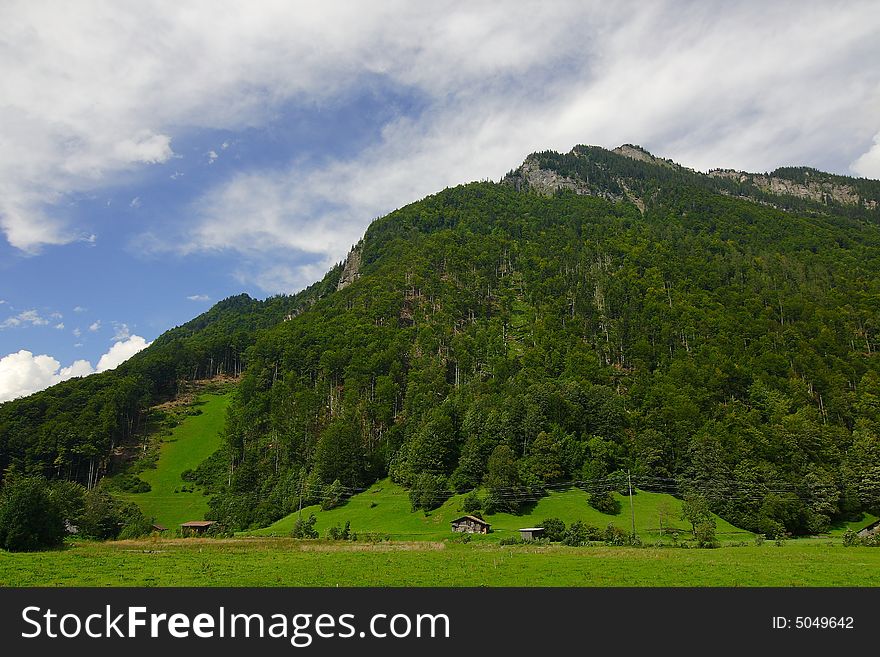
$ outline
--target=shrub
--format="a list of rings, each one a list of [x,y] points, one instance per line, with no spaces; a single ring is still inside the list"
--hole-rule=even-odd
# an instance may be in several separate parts
[[[37,477],[16,477],[7,479],[0,495],[0,547],[10,551],[31,551],[55,547],[62,543],[65,532],[64,521],[60,505],[49,493],[48,485],[44,479]]]
[[[344,527],[337,525],[330,528],[327,533],[327,537],[331,540],[353,540],[350,528],[350,521],[346,521]]]
[[[472,514],[481,510],[482,510],[483,504],[480,498],[477,494],[476,490],[473,490],[462,498],[461,510],[465,513]]]
[[[130,493],[141,493],[151,491],[151,485],[134,474],[121,474],[109,480],[109,485],[117,490]]]
[[[714,518],[701,521],[697,524],[695,530],[695,535],[697,542],[697,546],[701,548],[712,548],[717,547],[715,528],[716,530]]]
[[[523,544],[525,541],[521,537],[517,536],[508,536],[510,537],[505,537],[500,540],[499,545],[505,546],[512,545],[516,545]]]
[[[121,540],[138,538],[149,535],[153,532],[153,520],[140,515],[140,517],[133,518],[124,524],[117,538]]]
[[[629,535],[622,529],[611,524],[609,524],[606,528],[603,535],[603,540],[607,545],[616,546],[622,546],[627,545],[630,541]]]
[[[848,529],[843,535],[843,547],[850,547],[858,545],[861,543],[861,539],[855,531]]]
[[[541,524],[544,528],[544,537],[549,541],[554,541],[558,542],[563,540],[566,529],[565,523],[561,519],[555,518],[548,518],[543,520]]]
[[[104,540],[117,538],[124,521],[120,506],[114,498],[106,491],[99,489],[93,489],[85,494],[84,507],[80,521],[79,528],[80,535],[94,539]]]
[[[310,514],[306,521],[299,518],[296,521],[290,535],[294,538],[305,539],[318,539],[318,533],[314,528],[317,519],[314,514]]]
[[[606,491],[601,493],[592,493],[588,495],[587,503],[593,508],[605,514],[612,515],[618,515],[621,511],[621,503],[613,496],[611,492]]]
[[[562,540],[563,544],[569,546],[579,546],[586,545],[589,541],[589,534],[588,527],[581,521],[575,521],[564,533]]]
[[[765,540],[765,536],[762,534],[756,534],[754,538],[754,542],[755,546],[760,547],[764,544]]]

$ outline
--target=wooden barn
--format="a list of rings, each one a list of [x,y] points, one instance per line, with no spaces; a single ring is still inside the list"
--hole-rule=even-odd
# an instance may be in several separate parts
[[[482,519],[471,515],[466,515],[451,521],[452,532],[454,532],[489,534],[491,525]]]
[[[208,529],[216,523],[216,521],[190,521],[180,524],[181,530],[183,536],[204,534]]]

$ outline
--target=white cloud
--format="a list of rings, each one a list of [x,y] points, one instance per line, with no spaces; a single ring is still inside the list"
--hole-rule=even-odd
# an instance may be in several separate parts
[[[648,4],[556,3],[549,9],[524,15],[508,4],[475,4],[466,8],[398,6],[394,15],[374,11],[344,48],[331,38],[321,51],[322,63],[307,61],[293,79],[311,94],[322,95],[357,85],[362,76],[373,74],[421,96],[426,108],[416,117],[398,116],[384,125],[380,139],[353,156],[316,166],[295,162],[281,169],[241,171],[204,194],[193,206],[194,221],[177,234],[154,238],[152,247],[181,253],[235,251],[244,256],[235,275],[270,292],[289,291],[312,281],[312,263],[303,267],[266,266],[266,254],[283,251],[305,254],[309,263],[339,261],[371,219],[447,186],[478,179],[498,179],[531,152],[548,148],[565,151],[579,142],[613,146],[632,141],[698,169],[725,166],[761,171],[783,164],[822,165],[833,152],[838,168],[845,168],[880,126],[874,107],[880,102],[880,69],[863,65],[880,57],[880,15],[866,3],[841,6],[711,2],[699,4],[657,3]],[[822,26],[824,48],[815,48],[817,24]],[[272,99],[294,87],[277,82]],[[308,72],[329,70],[320,80],[308,78]]]
[[[880,131],[874,137],[872,147],[852,163],[851,168],[853,172],[860,176],[869,178],[880,179]]]
[[[82,333],[81,329],[79,327],[75,328],[74,328],[72,332],[74,336],[78,338],[81,337]]]
[[[99,360],[96,369],[97,372],[101,372],[115,368],[123,362],[149,345],[141,336],[133,335],[125,339],[114,343],[108,352],[103,355]]]
[[[210,296],[203,294],[196,294],[185,297],[187,299],[193,301],[201,302],[205,302],[210,300]]]
[[[101,327],[101,320],[97,320],[88,327],[88,331],[94,332],[98,331]]]
[[[65,327],[64,323],[62,321],[54,326],[55,329],[59,330],[63,330]]]
[[[633,141],[694,167],[728,166],[761,170],[792,162],[875,172],[870,139],[879,131],[880,69],[868,63],[880,59],[880,14],[873,3],[655,2],[547,2],[538,11],[533,3],[382,3],[328,2],[311,9],[279,0],[263,2],[257,12],[233,1],[115,3],[105,0],[84,7],[9,0],[0,11],[0,98],[0,225],[10,243],[24,251],[72,240],[89,228],[67,225],[57,207],[69,195],[111,184],[117,175],[174,158],[171,139],[199,129],[241,130],[270,124],[286,103],[315,107],[346,102],[363,91],[393,89],[418,100],[419,115],[390,118],[377,141],[344,161],[330,161],[316,169],[292,165],[281,170],[245,171],[203,196],[195,205],[198,223],[182,235],[168,236],[166,247],[186,252],[225,249],[256,254],[282,246],[335,262],[373,217],[451,184],[500,176],[533,150],[591,143],[610,146]],[[282,277],[259,267],[257,257],[241,267],[252,279],[303,280],[305,269]]]
[[[87,311],[87,309],[83,307],[79,306],[76,306],[73,308],[73,312],[78,313],[82,313]]]
[[[0,402],[8,401],[18,397],[27,395],[73,377],[86,375],[92,373],[91,365],[87,361],[78,360],[68,367],[62,368],[57,360],[47,355],[34,356],[33,352],[21,350],[16,353],[10,354],[0,359]]]
[[[114,332],[112,339],[114,342],[128,339],[131,335],[130,330],[127,324],[123,323],[113,322]]]
[[[210,150],[207,154],[208,160],[208,164],[213,164],[219,157],[215,150]]]
[[[36,326],[42,326],[50,324],[48,320],[40,316],[36,310],[21,311],[18,315],[9,317],[0,324],[0,329],[19,327],[27,325]]]
[[[131,201],[130,200],[129,207],[135,209],[141,207],[141,200],[139,196],[135,196]]]
[[[62,367],[58,360],[48,355],[36,355],[24,349],[0,358],[0,403],[33,393],[71,378],[84,376],[113,369],[129,358],[149,345],[143,337],[133,335],[128,338],[114,343],[107,352],[100,357],[97,367],[93,368],[90,362],[84,359],[76,360],[69,366]]]

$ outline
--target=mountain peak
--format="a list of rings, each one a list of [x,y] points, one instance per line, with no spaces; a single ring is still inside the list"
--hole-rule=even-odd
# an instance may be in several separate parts
[[[565,154],[549,151],[536,152],[528,156],[519,168],[507,174],[502,182],[523,191],[528,190],[544,195],[552,195],[562,191],[599,197],[614,202],[627,200],[637,206],[642,213],[659,189],[682,184],[783,209],[824,213],[829,205],[851,208],[857,214],[876,222],[876,212],[880,206],[880,182],[832,174],[805,167],[784,167],[762,174],[726,169],[713,169],[706,173],[683,166],[669,159],[655,156],[641,146],[628,143],[611,150],[596,146],[578,145]]]

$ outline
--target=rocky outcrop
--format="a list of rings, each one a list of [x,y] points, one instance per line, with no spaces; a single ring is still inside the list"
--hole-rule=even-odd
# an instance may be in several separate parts
[[[863,205],[869,209],[876,209],[878,202],[868,199],[862,199],[858,192],[850,185],[832,182],[827,180],[818,180],[802,183],[778,176],[750,173],[728,169],[716,169],[708,172],[708,177],[732,179],[740,183],[753,185],[764,193],[775,195],[796,197],[820,203],[827,203],[831,201],[844,205]]]
[[[531,154],[517,170],[506,176],[505,182],[514,186],[518,191],[526,189],[547,196],[551,196],[560,190],[570,190],[577,194],[595,196],[614,201],[620,200],[620,197],[606,190],[597,189],[585,181],[566,177],[553,170],[541,168],[537,156]]]
[[[337,286],[337,290],[341,290],[349,285],[359,278],[360,274],[361,260],[362,242],[359,243],[353,247],[347,256]]]
[[[677,168],[681,166],[669,160],[656,157],[642,148],[638,146],[630,144],[624,144],[612,150],[611,152],[636,160],[671,168]]]

